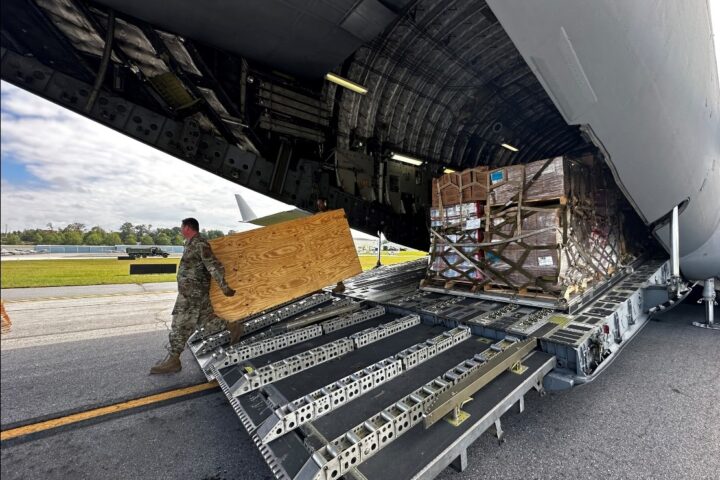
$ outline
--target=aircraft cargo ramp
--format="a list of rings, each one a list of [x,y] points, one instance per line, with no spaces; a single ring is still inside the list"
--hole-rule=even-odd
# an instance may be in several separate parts
[[[601,294],[570,314],[532,306],[418,290],[427,262],[421,260],[365,272],[347,281],[344,294],[318,293],[246,321],[258,330],[234,345],[227,345],[227,331],[204,336],[198,331],[189,344],[207,378],[216,379],[276,478],[290,479],[381,478],[433,478],[450,465],[462,470],[467,465],[466,448],[491,427],[500,440],[502,436],[501,416],[515,405],[522,411],[526,393],[568,388],[594,379],[648,321],[646,289],[665,283],[670,270],[665,260],[644,260]]]

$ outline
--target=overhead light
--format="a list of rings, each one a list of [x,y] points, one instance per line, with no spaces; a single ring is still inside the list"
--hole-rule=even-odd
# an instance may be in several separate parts
[[[452,169],[448,168],[444,168],[443,172],[444,174],[455,173],[456,171]]]
[[[518,152],[519,150],[519,149],[511,145],[504,143],[502,143],[501,146],[509,150],[514,152]]]
[[[405,163],[407,163],[412,165],[419,166],[425,163],[421,160],[395,153],[391,153],[391,159]]]
[[[339,76],[333,73],[327,73],[325,77],[327,80],[343,87],[363,95],[369,91],[366,88],[349,80]]]

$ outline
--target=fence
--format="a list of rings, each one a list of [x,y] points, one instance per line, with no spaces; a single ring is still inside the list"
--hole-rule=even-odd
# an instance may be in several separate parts
[[[50,253],[85,253],[89,254],[108,253],[125,253],[127,247],[136,247],[139,245],[94,246],[84,245],[37,245],[33,248],[35,252]],[[151,247],[155,246],[171,254],[182,254],[184,250],[184,246],[168,245],[143,245],[143,247]]]

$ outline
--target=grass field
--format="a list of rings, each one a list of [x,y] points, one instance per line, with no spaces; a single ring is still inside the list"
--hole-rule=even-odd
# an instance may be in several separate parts
[[[102,259],[28,260],[6,261],[1,264],[1,281],[2,288],[63,286],[76,286],[113,284],[166,282],[175,281],[175,274],[129,275],[129,265],[136,263],[152,263],[175,264],[179,263],[179,258],[157,259],[147,259],[131,261],[121,260],[114,258]]]
[[[0,263],[0,283],[3,288],[40,287],[59,286],[78,286],[112,284],[167,282],[173,282],[176,278],[174,274],[129,275],[129,265],[135,263],[158,263],[175,264],[179,263],[179,258],[157,259],[147,259],[132,261],[121,261],[114,258],[100,259],[27,260],[7,261]],[[400,252],[394,255],[382,255],[382,264],[387,265],[418,259],[426,254],[419,252]],[[363,270],[374,268],[378,257],[361,255],[360,260]]]
[[[381,263],[384,265],[390,265],[414,260],[426,256],[426,253],[418,251],[406,251],[404,252],[399,252],[393,255],[388,254],[384,252],[381,257]],[[363,271],[373,268],[377,263],[377,255],[359,255],[360,261]]]

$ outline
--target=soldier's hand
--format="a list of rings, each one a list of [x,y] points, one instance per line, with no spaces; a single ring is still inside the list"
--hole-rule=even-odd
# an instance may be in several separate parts
[[[236,291],[228,286],[223,289],[224,296],[231,297],[236,293]]]

